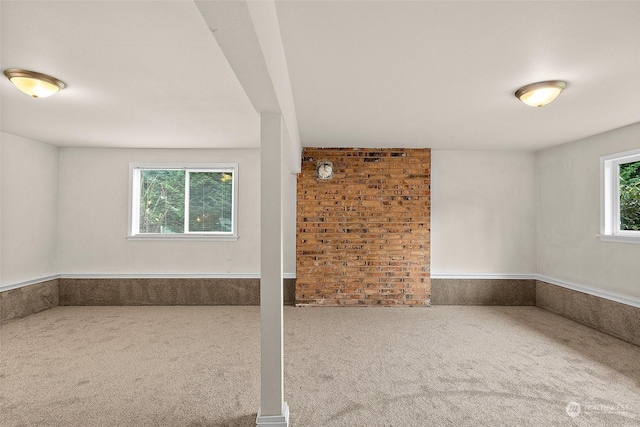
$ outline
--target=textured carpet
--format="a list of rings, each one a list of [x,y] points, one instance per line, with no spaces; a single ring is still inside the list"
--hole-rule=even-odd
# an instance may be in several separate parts
[[[428,308],[285,308],[285,397],[291,408],[291,426],[640,426],[640,348],[534,307],[470,307],[440,306]],[[253,426],[259,402],[259,307],[60,307],[0,326],[0,426]]]

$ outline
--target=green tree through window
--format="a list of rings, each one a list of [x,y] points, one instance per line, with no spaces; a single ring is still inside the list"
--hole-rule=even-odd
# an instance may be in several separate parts
[[[189,232],[232,232],[232,174],[225,172],[194,172],[190,174],[189,192],[190,190],[189,205]]]
[[[640,161],[620,165],[620,230],[635,231],[640,230]]]
[[[139,189],[133,190],[139,194],[139,200],[137,216],[139,224],[134,226],[133,234],[155,234],[220,233],[225,234],[234,233],[234,179],[235,167],[229,168],[193,169],[185,168],[177,169],[137,169],[139,176]]]
[[[140,233],[184,233],[185,170],[140,170]]]

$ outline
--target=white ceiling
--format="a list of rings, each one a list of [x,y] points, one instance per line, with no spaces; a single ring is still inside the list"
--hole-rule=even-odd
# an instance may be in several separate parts
[[[640,121],[640,2],[553,2],[548,1],[402,2],[316,2],[294,1],[277,3],[278,12],[302,141],[310,146],[394,146],[463,149],[516,149],[533,150],[577,139]],[[525,106],[512,95],[520,86],[541,80],[567,80],[568,88],[555,102],[541,109]]]
[[[498,149],[535,150],[592,135],[640,121],[640,1],[615,2],[495,1],[276,1],[276,9],[301,140],[304,146],[347,147],[431,147],[437,149],[483,150]],[[218,148],[259,147],[259,117],[215,39],[233,35],[212,33],[193,1],[112,2],[108,1],[1,1],[1,67],[24,68],[50,74],[66,82],[69,86],[53,98],[34,100],[17,91],[3,76],[1,85],[2,131],[62,146]],[[569,86],[555,102],[542,109],[528,107],[516,100],[512,93],[521,85],[547,79],[565,79]]]
[[[149,147],[199,148],[204,147],[259,147],[259,118],[248,99],[194,3],[190,1],[1,1],[1,68],[23,68],[49,74],[65,82],[69,86],[52,98],[32,99],[18,91],[2,75],[2,131],[62,146]]]

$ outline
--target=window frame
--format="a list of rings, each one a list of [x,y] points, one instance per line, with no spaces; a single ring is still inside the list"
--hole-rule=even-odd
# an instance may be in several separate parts
[[[640,231],[620,229],[620,165],[630,163],[634,163],[640,161],[640,149],[639,149],[603,156],[601,158],[600,164],[601,174],[601,216],[600,233],[599,238],[604,241],[631,243],[635,243],[640,244]]]
[[[128,211],[129,219],[128,223],[127,240],[189,240],[234,241],[238,240],[238,180],[239,168],[237,163],[129,163],[129,202]],[[185,227],[183,233],[140,233],[140,170],[185,170]],[[189,197],[189,174],[195,172],[232,172],[232,232],[194,232],[188,231]]]

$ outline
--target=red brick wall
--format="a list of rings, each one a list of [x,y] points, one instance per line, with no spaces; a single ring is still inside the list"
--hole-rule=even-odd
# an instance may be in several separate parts
[[[331,149],[305,148],[303,152],[302,171],[297,180],[297,264],[296,305],[342,306],[347,305],[429,305],[430,288],[430,149]],[[315,167],[320,160],[333,162],[334,178],[329,180],[318,180]]]

